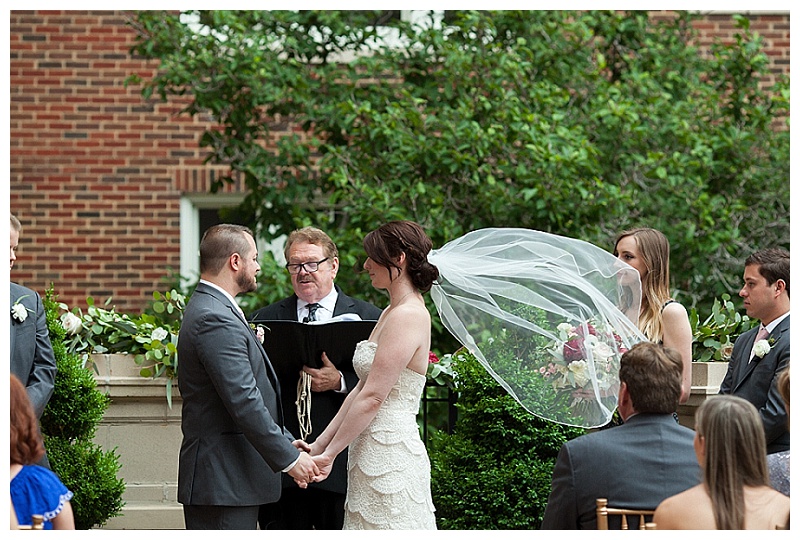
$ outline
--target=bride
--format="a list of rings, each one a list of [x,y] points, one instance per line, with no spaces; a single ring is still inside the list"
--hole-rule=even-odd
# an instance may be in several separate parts
[[[425,383],[431,337],[431,320],[422,295],[429,290],[439,274],[438,269],[426,260],[433,243],[418,224],[408,221],[392,221],[369,233],[363,241],[368,257],[364,264],[374,286],[389,292],[390,304],[383,312],[368,341],[359,342],[352,361],[360,380],[329,425],[310,447],[321,472],[316,482],[328,476],[333,459],[349,445],[348,476],[344,529],[436,529],[430,486],[430,462],[419,433],[416,417]]]

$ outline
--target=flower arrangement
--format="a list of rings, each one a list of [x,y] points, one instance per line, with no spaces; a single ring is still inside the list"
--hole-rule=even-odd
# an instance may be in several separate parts
[[[429,360],[426,375],[428,381],[432,384],[438,386],[453,388],[454,384],[454,373],[452,363],[452,354],[446,354],[440,359],[433,351],[429,351]],[[453,354],[458,354],[458,351]]]
[[[628,350],[623,344],[621,337],[609,328],[593,319],[575,326],[565,322],[557,326],[558,338],[545,349],[553,360],[538,368],[538,372],[544,380],[550,383],[555,390],[569,393],[571,399],[570,406],[578,406],[588,401],[594,401],[595,391],[592,382],[591,372],[594,372],[601,398],[615,395],[618,389],[618,374],[620,357]]]
[[[84,314],[78,307],[70,311],[65,303],[59,306],[66,311],[59,319],[67,334],[65,343],[70,352],[81,354],[86,362],[92,353],[131,353],[135,363],[141,367],[140,375],[153,378],[164,376],[171,380],[177,376],[178,361],[177,354],[177,339],[186,297],[174,289],[163,294],[157,291],[153,292],[152,313],[143,313],[137,317],[119,313],[112,307],[108,309],[96,306],[93,297],[87,297],[87,310]],[[111,301],[110,297],[105,303],[107,307]]]
[[[733,350],[733,343],[738,336],[753,327],[758,322],[736,311],[730,295],[724,293],[720,298],[714,300],[711,312],[705,320],[701,322],[697,310],[692,308],[689,314],[690,325],[693,333],[692,356],[693,360],[697,362],[729,361]]]

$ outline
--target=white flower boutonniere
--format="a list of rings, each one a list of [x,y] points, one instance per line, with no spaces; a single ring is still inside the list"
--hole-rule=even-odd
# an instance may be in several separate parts
[[[28,315],[28,311],[31,311],[19,302],[28,295],[26,295],[17,299],[11,308],[11,314],[13,318],[17,321],[21,323],[27,319]]]
[[[754,355],[759,358],[763,358],[766,354],[770,352],[771,348],[771,344],[765,339],[761,339],[754,344],[753,349]]]
[[[253,330],[259,342],[263,345],[265,337],[265,328],[261,325],[255,325],[251,323],[250,325],[252,330]]]

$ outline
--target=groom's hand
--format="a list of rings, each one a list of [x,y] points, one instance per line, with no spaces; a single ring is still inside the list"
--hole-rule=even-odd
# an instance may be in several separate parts
[[[313,479],[320,474],[318,466],[308,453],[304,452],[301,452],[298,461],[293,468],[289,470],[288,473],[301,488],[306,488],[308,484],[315,480]]]
[[[313,459],[317,466],[318,466],[319,474],[314,476],[313,481],[316,482],[320,482],[326,479],[331,472],[332,466],[334,459],[326,454],[324,453],[313,457]]]

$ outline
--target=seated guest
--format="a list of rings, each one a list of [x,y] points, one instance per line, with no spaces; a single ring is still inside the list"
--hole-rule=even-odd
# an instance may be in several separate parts
[[[790,504],[789,498],[770,487],[766,463],[766,441],[760,415],[754,406],[743,398],[722,395],[709,399],[698,408],[695,419],[696,431],[694,442],[698,461],[703,471],[702,483],[662,502],[657,508],[653,519],[658,529],[727,530],[760,529],[766,531],[788,526]]]
[[[775,489],[787,496],[790,496],[790,450],[784,451],[767,455],[767,462],[771,485]],[[788,367],[778,376],[777,387],[784,404],[787,414],[787,428],[788,430],[790,390],[790,384],[789,369]]]
[[[32,526],[32,515],[38,514],[44,516],[44,529],[75,529],[74,520],[70,500],[73,494],[51,470],[36,464],[44,454],[44,447],[38,428],[37,418],[24,386],[17,377],[11,374],[10,403],[10,490],[12,506],[16,513],[17,522],[21,526]]]
[[[700,470],[695,458],[692,443],[694,432],[676,423],[673,414],[681,397],[683,365],[681,357],[676,351],[651,342],[639,342],[621,357],[620,368],[619,412],[624,424],[584,435],[565,443],[560,450],[553,472],[552,487],[542,523],[542,529],[596,529],[596,498],[607,498],[611,506],[626,508],[655,509],[663,500],[700,482]]]

